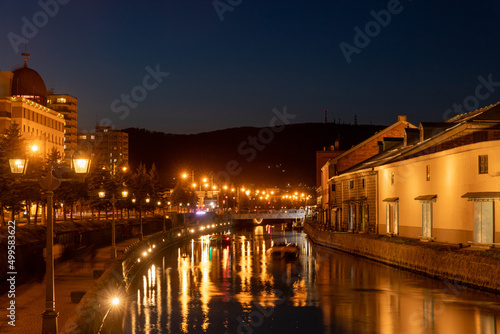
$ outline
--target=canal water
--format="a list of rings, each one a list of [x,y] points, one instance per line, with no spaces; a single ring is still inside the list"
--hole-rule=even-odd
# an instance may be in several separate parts
[[[244,231],[230,231],[232,239],[229,243],[213,242],[205,235],[168,249],[154,258],[133,284],[123,323],[123,333],[307,333],[387,333],[391,334],[420,333],[489,334],[500,333],[500,296],[481,292],[447,281],[432,279],[312,244],[301,231],[288,230],[282,225],[267,225]],[[301,253],[297,261],[272,260],[266,252],[274,244],[283,242],[297,243]]]

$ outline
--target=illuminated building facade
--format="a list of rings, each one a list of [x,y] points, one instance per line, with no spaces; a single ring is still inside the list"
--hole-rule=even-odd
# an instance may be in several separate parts
[[[357,180],[346,181],[338,184],[331,180],[338,180],[343,173],[350,168],[378,154],[382,150],[388,149],[403,141],[406,129],[416,129],[416,126],[408,122],[406,116],[399,116],[396,122],[346,151],[342,151],[323,165],[321,169],[320,179],[321,183],[317,190],[317,203],[321,210],[318,216],[319,221],[329,229],[343,221],[349,220],[349,227],[353,227],[354,221],[358,218],[364,230],[375,230],[375,204],[374,199],[369,199],[367,193],[372,187],[372,181],[369,174]],[[359,182],[359,188],[354,189]],[[343,194],[339,199],[338,194]]]
[[[330,190],[332,224],[328,225],[328,230],[362,232],[369,232],[453,243],[468,243],[492,245],[500,243],[500,212],[496,204],[500,199],[500,103],[455,117],[439,123],[421,123],[418,129],[404,128],[404,138],[400,142],[387,145],[382,141],[380,153],[328,179],[327,184]]]
[[[120,130],[114,129],[112,127],[96,126],[95,132],[84,132],[78,133],[78,150],[90,152],[93,156],[94,161],[97,161],[97,165],[107,168],[114,173],[118,167],[128,166],[129,153],[129,147],[128,134]]]
[[[23,138],[27,140],[28,145],[36,145],[44,154],[48,154],[54,147],[64,158],[64,134],[65,122],[63,114],[47,106],[47,92],[44,81],[38,73],[27,66],[27,60],[26,58],[24,66],[13,71],[0,71],[0,132],[9,129],[12,123],[18,124]]]
[[[63,115],[65,120],[64,127],[64,148],[65,156],[71,157],[77,149],[77,98],[67,94],[55,94],[51,91],[48,92],[47,106],[51,109]]]

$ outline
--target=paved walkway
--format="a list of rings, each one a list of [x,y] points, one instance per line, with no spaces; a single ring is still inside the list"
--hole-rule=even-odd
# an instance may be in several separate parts
[[[92,261],[90,252],[87,252],[83,255],[77,257],[55,265],[55,279],[56,311],[59,312],[58,323],[59,330],[60,332],[66,322],[78,305],[71,302],[70,293],[73,291],[87,291],[92,288],[96,281],[93,277],[93,269],[105,269],[108,262],[111,261],[111,246],[96,249],[95,257]],[[8,324],[10,320],[7,316],[9,304],[11,300],[6,293],[0,296],[0,333],[41,333],[42,329],[42,318],[41,314],[45,311],[45,279],[42,281],[25,283],[16,287],[15,299],[15,327]],[[117,251],[119,252],[138,240],[137,238],[133,238],[117,243]],[[17,276],[22,275],[22,273],[17,273]]]

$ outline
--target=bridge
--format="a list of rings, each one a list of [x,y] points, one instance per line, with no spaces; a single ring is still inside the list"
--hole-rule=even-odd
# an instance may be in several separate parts
[[[253,220],[255,224],[260,224],[264,219],[267,220],[301,220],[301,221],[305,219],[306,212],[303,210],[296,210],[293,209],[289,210],[275,210],[268,212],[260,212],[238,213],[233,213],[230,215],[231,219],[236,220]]]

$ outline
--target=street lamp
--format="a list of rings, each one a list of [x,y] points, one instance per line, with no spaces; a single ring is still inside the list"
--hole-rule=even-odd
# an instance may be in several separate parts
[[[53,250],[53,230],[54,225],[53,214],[53,196],[54,190],[58,188],[62,181],[75,181],[72,179],[59,179],[53,176],[53,168],[51,164],[47,171],[46,175],[36,180],[47,195],[47,218],[46,241],[46,296],[45,311],[42,315],[43,319],[42,330],[42,334],[58,333],[58,328],[57,321],[58,313],[55,309],[54,257]],[[9,159],[10,168],[12,173],[19,175],[26,174],[27,159],[17,159]],[[73,165],[75,172],[79,176],[87,173],[90,165],[90,159],[73,159]]]
[[[144,198],[143,196],[139,197],[138,202],[139,200],[140,219],[140,231],[139,236],[141,242],[143,239],[143,228],[142,215],[143,199],[147,204],[150,202],[149,193],[145,199]],[[134,195],[134,197],[132,199],[132,203],[136,204],[137,200]],[[127,193],[128,195],[128,192]],[[122,194],[123,196],[123,193]]]
[[[25,173],[27,166],[27,159],[15,158],[13,159],[9,159],[9,163],[11,171],[11,173],[16,174],[25,174]]]
[[[112,205],[113,210],[112,221],[112,250],[111,257],[112,259],[116,259],[116,241],[115,220],[115,212],[116,210],[115,205],[117,201],[116,197],[115,199],[115,195],[114,192],[110,201]],[[121,195],[123,199],[128,197],[128,191],[124,188],[121,193]]]
[[[165,205],[162,206],[163,203],[160,201],[158,201],[157,204],[159,208],[159,210],[163,209],[163,233],[167,232],[166,231],[166,209]],[[170,205],[170,202],[167,203]]]
[[[113,192],[110,202],[112,205],[112,239],[111,246],[112,244],[111,253],[111,257],[112,259],[116,259],[116,238],[115,217],[115,213],[116,209],[115,205],[118,200],[119,199],[116,199],[115,195]],[[126,189],[122,190],[121,195],[123,199],[128,197],[128,192]],[[98,193],[100,198],[104,198],[105,196],[105,192],[106,191],[102,190]]]

